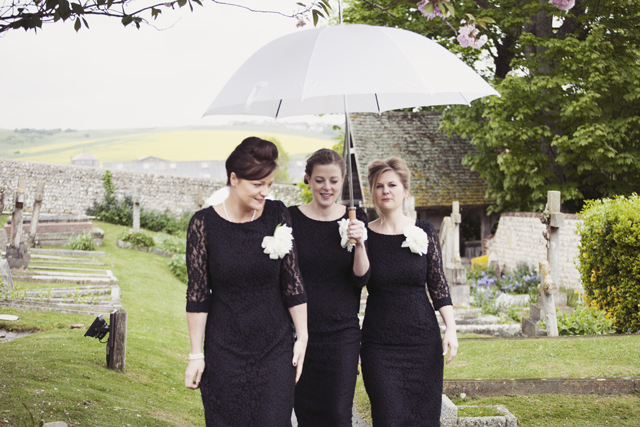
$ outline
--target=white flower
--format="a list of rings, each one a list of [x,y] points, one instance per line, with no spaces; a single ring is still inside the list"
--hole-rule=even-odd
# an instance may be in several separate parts
[[[427,253],[428,247],[428,238],[426,233],[420,228],[414,225],[404,227],[403,233],[406,237],[406,240],[402,243],[402,247],[408,247],[411,251],[420,255],[421,256]]]
[[[349,238],[347,235],[348,226],[349,224],[349,220],[345,218],[338,221],[339,227],[339,231],[341,238],[341,246],[351,252],[355,246],[355,244],[349,242]],[[365,227],[363,233],[363,240],[367,241],[367,231]]]
[[[269,255],[270,259],[284,258],[285,255],[289,253],[293,246],[293,242],[292,229],[285,225],[279,224],[276,229],[273,236],[265,236],[262,242],[262,246],[264,249],[264,253]]]

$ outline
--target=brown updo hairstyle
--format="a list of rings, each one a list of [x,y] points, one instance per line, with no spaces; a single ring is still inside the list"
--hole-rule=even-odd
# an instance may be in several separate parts
[[[230,186],[230,176],[233,171],[236,174],[237,178],[247,180],[259,180],[264,178],[271,174],[277,167],[278,150],[275,144],[269,141],[256,137],[248,137],[241,142],[228,157],[225,164],[228,179],[226,184]]]
[[[346,167],[343,158],[334,150],[324,148],[319,150],[318,150],[311,155],[307,161],[305,171],[304,183],[309,184],[307,177],[311,177],[315,166],[318,165],[329,165],[336,164],[340,169],[341,173],[341,177],[344,177],[346,173]]]
[[[373,204],[378,216],[382,217],[375,200],[375,189],[382,173],[389,171],[394,171],[399,176],[400,182],[406,191],[410,194],[410,172],[405,161],[401,158],[397,157],[390,157],[382,161],[378,159],[372,161],[368,166],[368,182]]]

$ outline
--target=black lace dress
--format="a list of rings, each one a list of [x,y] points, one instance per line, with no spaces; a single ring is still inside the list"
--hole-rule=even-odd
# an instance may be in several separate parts
[[[300,267],[308,298],[308,324],[309,338],[302,375],[296,387],[295,398],[295,413],[300,427],[352,427],[352,406],[357,375],[359,350],[361,337],[358,317],[361,290],[368,280],[369,271],[360,278],[353,274],[354,252],[341,247],[338,221],[317,221],[306,216],[296,207],[290,207],[294,238],[297,245]],[[356,213],[358,219],[366,224],[366,214],[359,208]],[[343,218],[349,218],[346,213]]]
[[[282,202],[267,200],[262,215],[254,221],[245,223],[233,223],[221,218],[212,207],[196,212],[191,220],[187,234],[187,251],[186,256],[189,279],[187,293],[187,312],[208,312],[204,342],[205,368],[200,387],[204,406],[207,427],[250,426],[290,427],[292,409],[294,401],[296,369],[292,366],[293,340],[291,321],[287,308],[307,302],[299,270],[295,245],[283,259],[270,259],[261,246],[264,237],[273,235],[277,224],[291,225],[289,213]]]
[[[416,225],[427,233],[429,245],[427,254],[421,256],[401,246],[405,239],[405,235],[382,235],[369,230],[368,250],[371,267],[371,274],[367,289],[369,293],[363,328],[361,352],[363,380],[371,402],[373,427],[398,426],[440,426],[441,398],[443,387],[443,369],[444,365],[441,335],[434,309],[452,304],[442,265],[442,259],[437,233],[432,224],[426,221],[417,221]],[[425,289],[425,281],[434,306],[429,302]]]

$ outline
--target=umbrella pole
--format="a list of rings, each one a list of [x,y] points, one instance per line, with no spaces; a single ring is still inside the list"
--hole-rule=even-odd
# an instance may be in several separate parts
[[[349,115],[348,115],[346,95],[344,96],[345,116],[345,137],[344,142],[346,149],[346,159],[348,171],[348,181],[349,195],[350,201],[348,211],[350,221],[356,219],[356,213],[354,204],[353,185],[353,180],[352,161],[350,145],[351,145],[350,128]],[[357,240],[353,239],[350,239],[349,242],[355,244]]]

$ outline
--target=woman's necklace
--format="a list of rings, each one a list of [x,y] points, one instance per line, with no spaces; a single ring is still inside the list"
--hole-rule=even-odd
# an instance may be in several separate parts
[[[223,208],[228,221],[231,222],[235,222],[231,220],[226,208],[224,201],[223,202]],[[253,214],[249,222],[253,221],[255,219],[256,211],[255,209],[253,212]]]

